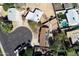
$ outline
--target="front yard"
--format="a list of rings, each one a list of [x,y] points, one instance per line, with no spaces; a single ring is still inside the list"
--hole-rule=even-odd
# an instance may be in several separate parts
[[[29,20],[28,23],[32,30],[35,31],[36,31],[36,29],[40,26],[42,26],[37,23]]]

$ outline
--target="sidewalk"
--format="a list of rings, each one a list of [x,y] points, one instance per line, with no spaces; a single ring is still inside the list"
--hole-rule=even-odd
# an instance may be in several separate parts
[[[7,56],[6,55],[2,46],[1,41],[0,43],[0,48],[2,52],[3,56]]]

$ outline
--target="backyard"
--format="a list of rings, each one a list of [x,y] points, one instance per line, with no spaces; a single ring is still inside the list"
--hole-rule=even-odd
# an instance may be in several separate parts
[[[62,33],[58,33],[55,37],[55,41],[54,42],[50,47],[50,49],[54,50],[55,52],[56,50],[55,55],[58,55],[58,52],[62,52],[60,53],[65,52],[66,52],[65,55],[67,54],[67,56],[76,56],[77,55],[74,48],[73,47],[71,48],[66,49],[65,45],[64,44],[64,40],[67,39],[67,38],[64,32],[60,32]]]
[[[67,23],[65,12],[64,14],[61,12],[57,14],[58,19],[60,28],[65,28],[69,26],[68,21]]]

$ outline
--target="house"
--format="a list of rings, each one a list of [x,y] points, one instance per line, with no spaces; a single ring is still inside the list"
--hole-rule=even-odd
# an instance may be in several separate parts
[[[15,8],[12,8],[8,9],[8,20],[11,21],[12,21],[12,23],[13,27],[14,27],[18,26],[23,25],[23,21],[21,12],[19,11]]]
[[[55,11],[65,10],[64,9],[64,5],[63,7],[62,3],[53,3]]]
[[[67,33],[67,37],[70,38],[71,38],[72,45],[73,44],[74,44],[78,41],[79,43],[79,29],[75,30],[69,31]]]
[[[8,9],[8,17],[9,21],[22,21],[22,17],[19,11],[15,8],[12,8]]]
[[[71,9],[69,10],[68,10],[66,14],[69,25],[70,26],[72,26],[79,25],[79,15],[75,9]]]
[[[53,7],[51,3],[30,3],[32,4],[28,3],[23,3],[19,4],[15,4],[15,5],[20,7],[21,9],[25,9],[27,11],[25,12],[29,12],[27,10],[29,7],[30,11],[32,11],[36,8],[40,8],[38,9],[42,10],[43,14],[40,20],[41,22],[42,23],[46,21],[47,19],[48,21],[48,17],[52,16],[51,15],[55,16],[54,8]]]
[[[65,10],[59,11],[56,12],[59,23],[60,28],[66,28],[74,26],[78,26],[79,24],[79,15],[77,11],[77,9],[69,9]]]
[[[73,9],[71,8],[77,7],[78,9],[78,4],[76,3],[53,3],[55,10],[58,11],[69,9]]]
[[[64,3],[64,8],[67,9],[75,8],[79,8],[79,3]]]
[[[73,8],[73,3],[64,3],[64,7],[65,9],[69,9]]]
[[[42,15],[43,15],[43,11],[37,8],[36,7],[33,11],[29,11],[26,16],[26,20],[29,20],[34,21],[38,23],[39,22]]]
[[[30,10],[34,10],[34,8],[39,8],[41,10],[49,17],[54,13],[53,8],[51,3],[30,3],[32,4],[28,3],[24,3],[26,4],[20,5],[22,7],[23,6],[24,7],[25,5],[26,10],[29,6]]]

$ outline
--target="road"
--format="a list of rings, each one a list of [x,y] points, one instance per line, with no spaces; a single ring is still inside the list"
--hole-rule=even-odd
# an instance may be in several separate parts
[[[24,27],[20,27],[18,28],[12,32],[11,33],[7,33],[9,34],[7,35],[1,31],[0,32],[0,41],[6,55],[9,56],[15,56],[16,54],[14,52],[15,48],[19,45],[25,42],[27,45],[28,41],[28,40],[32,41],[32,34],[30,30],[28,28]]]

